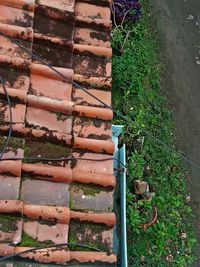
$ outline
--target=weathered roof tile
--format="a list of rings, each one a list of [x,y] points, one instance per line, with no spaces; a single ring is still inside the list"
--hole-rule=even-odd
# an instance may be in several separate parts
[[[0,31],[16,39],[30,51],[30,54],[24,51],[4,37],[0,36],[0,72],[4,79],[6,88],[11,100],[13,117],[12,133],[15,137],[11,138],[9,145],[3,156],[4,159],[20,157],[38,157],[38,161],[22,160],[0,161],[0,244],[0,257],[24,251],[35,245],[56,244],[76,241],[86,245],[92,245],[103,252],[84,251],[83,247],[62,247],[58,249],[43,249],[38,251],[26,253],[20,256],[45,263],[67,264],[68,262],[93,263],[113,263],[117,261],[117,257],[113,253],[114,240],[113,236],[117,217],[113,211],[114,205],[114,189],[117,181],[113,173],[113,162],[112,155],[115,148],[112,139],[111,121],[113,117],[113,112],[107,105],[111,106],[111,63],[112,51],[110,43],[111,19],[110,0],[76,0],[1,0],[0,7]],[[0,85],[1,132],[0,143],[2,147],[10,124],[10,116],[4,90]],[[47,62],[49,66],[32,56],[33,52]],[[59,161],[52,161],[56,158],[70,157],[71,160]],[[106,105],[93,98],[89,93],[103,101]],[[4,228],[8,222],[10,229]],[[14,245],[9,247],[8,242]],[[76,83],[81,84],[81,88]]]

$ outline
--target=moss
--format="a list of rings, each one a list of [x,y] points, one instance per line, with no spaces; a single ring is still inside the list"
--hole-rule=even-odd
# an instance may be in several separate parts
[[[102,232],[108,230],[110,230],[110,227],[100,225],[96,225],[87,223],[78,223],[78,224],[72,220],[70,223],[69,228],[69,242],[72,243],[79,243],[99,249],[103,251],[104,252],[109,252],[109,245],[102,237]],[[73,246],[75,247],[70,247],[70,250],[76,250],[91,251],[91,249],[77,246]],[[91,229],[91,234],[87,233],[85,232]],[[81,235],[82,239],[81,241],[78,237]],[[97,238],[93,239],[94,235]]]
[[[39,241],[34,239],[30,236],[24,232],[23,231],[22,238],[22,243],[21,241],[20,246],[34,247],[45,246],[52,245],[53,243],[52,241],[48,240],[43,242],[39,242]]]
[[[102,19],[102,17],[100,13],[99,13],[96,15],[92,16],[88,16],[89,18],[96,19]]]
[[[7,151],[12,150],[10,149],[8,148],[13,148],[11,149],[14,150],[20,149],[19,148],[23,149],[24,144],[24,140],[20,138],[12,137],[11,138],[9,142],[9,144]],[[0,136],[0,146],[2,146],[4,144],[5,140],[4,136]]]
[[[4,137],[2,136],[0,136],[0,144],[1,148],[4,142]]]
[[[12,137],[10,141],[10,146],[14,149],[16,149],[23,148],[24,144],[24,140],[20,138]]]
[[[101,89],[102,89],[103,86],[95,83],[91,83],[90,86],[90,87],[96,89],[94,88]]]
[[[31,139],[26,141],[25,151],[25,155],[31,157],[38,157],[39,154],[42,157],[53,158],[68,157],[70,154],[71,156],[71,148],[70,148],[66,146],[60,146],[58,145],[45,142],[46,143],[42,142],[35,141]]]
[[[88,196],[86,195],[95,196],[96,194],[100,194],[103,191],[108,192],[110,191],[109,188],[101,186],[95,185],[77,183],[73,183],[74,187],[76,188],[77,192],[80,190],[82,190],[84,194],[84,195]]]
[[[75,209],[73,198],[70,193],[69,204],[69,208],[71,209]]]
[[[7,232],[13,232],[18,230],[18,228],[16,224],[16,222],[18,218],[18,217],[13,216],[9,215],[0,215],[0,231]]]
[[[60,112],[56,112],[57,120],[60,121],[60,120],[63,121],[67,120],[69,117],[64,114]]]
[[[39,223],[43,225],[53,226],[57,224],[57,222],[53,220],[47,220],[49,221],[45,220],[39,219],[41,220],[38,220]]]
[[[24,156],[27,157],[31,157],[31,151],[29,147],[27,146],[25,146],[24,149]]]

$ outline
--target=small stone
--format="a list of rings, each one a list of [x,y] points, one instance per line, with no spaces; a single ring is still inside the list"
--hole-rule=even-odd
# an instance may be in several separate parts
[[[191,196],[187,196],[186,199],[187,202],[190,202],[191,200]]]
[[[194,16],[192,15],[190,15],[186,18],[189,20],[193,20],[194,18]]]
[[[142,255],[140,259],[141,259],[142,262],[146,261],[145,260],[145,256]]]
[[[186,239],[187,238],[187,234],[186,233],[182,233],[181,236],[182,239]]]
[[[134,183],[135,193],[138,194],[142,194],[146,192],[149,192],[149,186],[147,182],[139,180],[135,180]]]
[[[169,254],[166,258],[167,261],[172,262],[174,258],[172,254]]]
[[[147,192],[143,194],[144,199],[149,200],[147,201],[152,201],[153,197],[155,197],[155,192]]]

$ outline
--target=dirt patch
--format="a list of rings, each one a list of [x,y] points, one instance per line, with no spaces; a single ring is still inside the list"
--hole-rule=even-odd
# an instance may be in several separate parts
[[[200,165],[200,34],[200,0],[177,0],[172,2],[167,0],[153,0],[153,2],[157,16],[158,25],[160,30],[162,53],[167,66],[164,79],[164,90],[166,95],[173,102],[175,129],[181,141],[180,146],[185,155]],[[186,166],[190,171],[190,176],[192,200],[195,214],[195,227],[198,240],[200,244],[200,169],[190,166]],[[192,266],[200,266],[200,259],[199,262]]]

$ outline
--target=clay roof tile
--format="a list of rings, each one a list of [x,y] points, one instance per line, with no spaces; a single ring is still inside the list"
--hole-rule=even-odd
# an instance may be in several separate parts
[[[104,265],[104,263],[111,264],[117,262],[117,256],[114,252],[117,219],[114,210],[114,198],[116,182],[116,178],[113,174],[113,154],[115,147],[112,137],[112,124],[113,112],[111,107],[112,65],[111,67],[112,50],[110,42],[112,24],[111,19],[111,0],[0,0],[0,32],[8,35],[24,46],[29,51],[25,51],[4,36],[0,36],[0,72],[4,80],[6,89],[11,101],[12,117],[12,137],[0,163],[0,215],[2,220],[0,224],[0,256],[5,256],[25,251],[31,248],[35,242],[39,245],[47,244],[72,243],[76,242],[95,247],[80,251],[81,247],[72,246],[65,246],[57,248],[46,248],[31,252],[21,254],[22,257],[44,263],[66,264],[70,262],[88,263]],[[0,145],[3,146],[10,127],[10,114],[3,86],[0,84],[0,121]],[[54,161],[53,158],[65,158],[64,161]],[[26,158],[38,157],[36,162]],[[42,57],[42,61],[37,58],[32,54]],[[16,158],[25,158],[17,161]],[[97,247],[100,252],[94,251]]]

